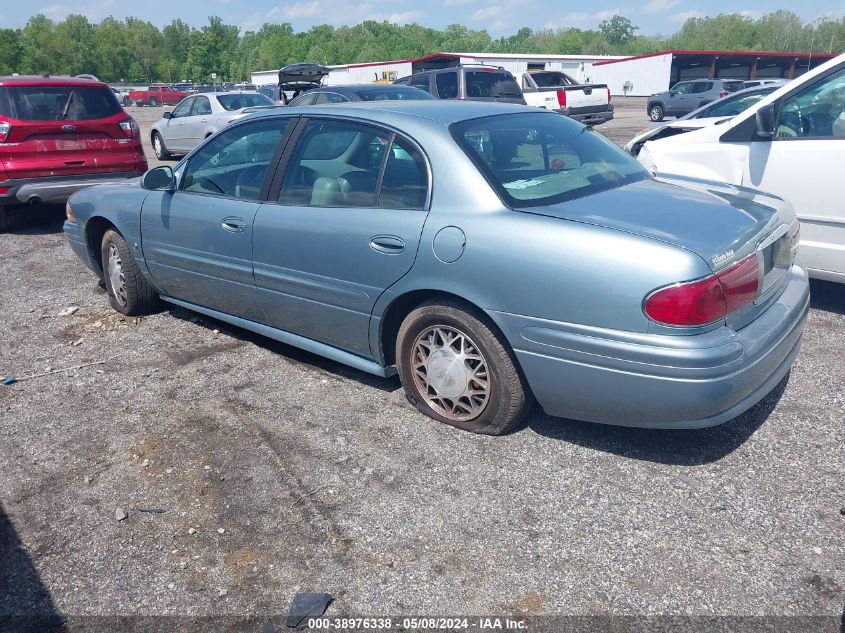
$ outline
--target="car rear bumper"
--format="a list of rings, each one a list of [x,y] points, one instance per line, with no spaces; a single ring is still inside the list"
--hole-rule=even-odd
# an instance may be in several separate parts
[[[0,205],[8,205],[25,204],[37,202],[60,204],[66,202],[70,195],[79,190],[90,186],[139,177],[144,173],[140,171],[99,174],[88,174],[18,179],[12,179],[0,182],[0,188],[9,188],[6,192],[0,195]]]
[[[734,418],[758,402],[774,388],[788,372],[799,351],[804,322],[809,308],[809,285],[806,272],[796,264],[780,297],[752,322],[738,330],[722,327],[700,335],[680,336],[638,334],[556,322],[497,312],[490,313],[512,345],[528,382],[537,400],[549,415],[617,425],[659,428],[700,428],[720,424]]]
[[[587,125],[596,125],[604,123],[613,119],[614,114],[613,107],[607,109],[596,111],[585,111],[575,108],[566,108],[555,110],[557,112]]]

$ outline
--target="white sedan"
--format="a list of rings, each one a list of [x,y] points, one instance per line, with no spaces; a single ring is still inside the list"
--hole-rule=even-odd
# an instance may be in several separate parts
[[[268,107],[275,107],[275,103],[267,97],[257,92],[222,92],[218,93],[199,93],[185,98],[170,112],[165,112],[160,120],[152,126],[151,141],[156,157],[160,160],[169,160],[175,155],[184,155],[200,144],[203,140],[228,124],[251,112]]]

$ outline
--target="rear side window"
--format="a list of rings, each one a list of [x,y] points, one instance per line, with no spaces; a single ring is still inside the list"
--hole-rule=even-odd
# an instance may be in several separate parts
[[[339,94],[335,93],[318,93],[315,103],[319,105],[320,104],[333,104],[347,102],[348,100],[347,98]]]
[[[518,98],[522,96],[520,88],[511,75],[503,72],[477,71],[467,71],[465,75],[467,97],[485,98],[508,97],[514,97]]]
[[[445,72],[435,75],[436,81],[437,93],[441,99],[454,99],[458,97],[458,80],[457,73],[453,71],[451,72]]]
[[[404,88],[392,86],[381,89],[369,89],[359,91],[355,93],[364,101],[405,100],[434,100],[435,98],[427,92],[414,88]]]
[[[694,82],[692,85],[691,93],[703,93],[708,91],[712,87],[712,83],[707,82],[703,81],[701,82]]]
[[[409,85],[425,91],[430,93],[429,82],[429,77],[428,75],[418,76],[410,78]]]
[[[251,107],[273,105],[273,101],[263,94],[239,94],[235,95],[219,95],[215,98],[225,110],[232,111],[247,107]]]
[[[110,88],[100,86],[0,86],[0,114],[19,120],[33,121],[92,120],[105,118],[121,113],[122,109]]]
[[[730,92],[734,92],[740,90],[742,90],[745,86],[743,81],[724,81],[724,90]]]

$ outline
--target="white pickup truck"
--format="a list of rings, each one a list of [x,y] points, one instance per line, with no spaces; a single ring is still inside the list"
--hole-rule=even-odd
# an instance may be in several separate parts
[[[526,71],[522,76],[522,91],[527,104],[558,112],[591,126],[603,123],[613,118],[613,106],[608,86],[604,84],[579,84],[562,71]]]

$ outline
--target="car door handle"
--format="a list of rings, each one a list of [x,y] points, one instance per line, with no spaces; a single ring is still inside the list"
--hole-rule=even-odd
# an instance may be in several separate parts
[[[369,244],[370,248],[378,252],[386,254],[398,254],[404,251],[405,247],[405,241],[398,237],[387,235],[380,235],[372,237]]]
[[[222,228],[227,231],[232,232],[243,232],[246,226],[246,222],[243,219],[235,217],[227,217],[222,220]]]

